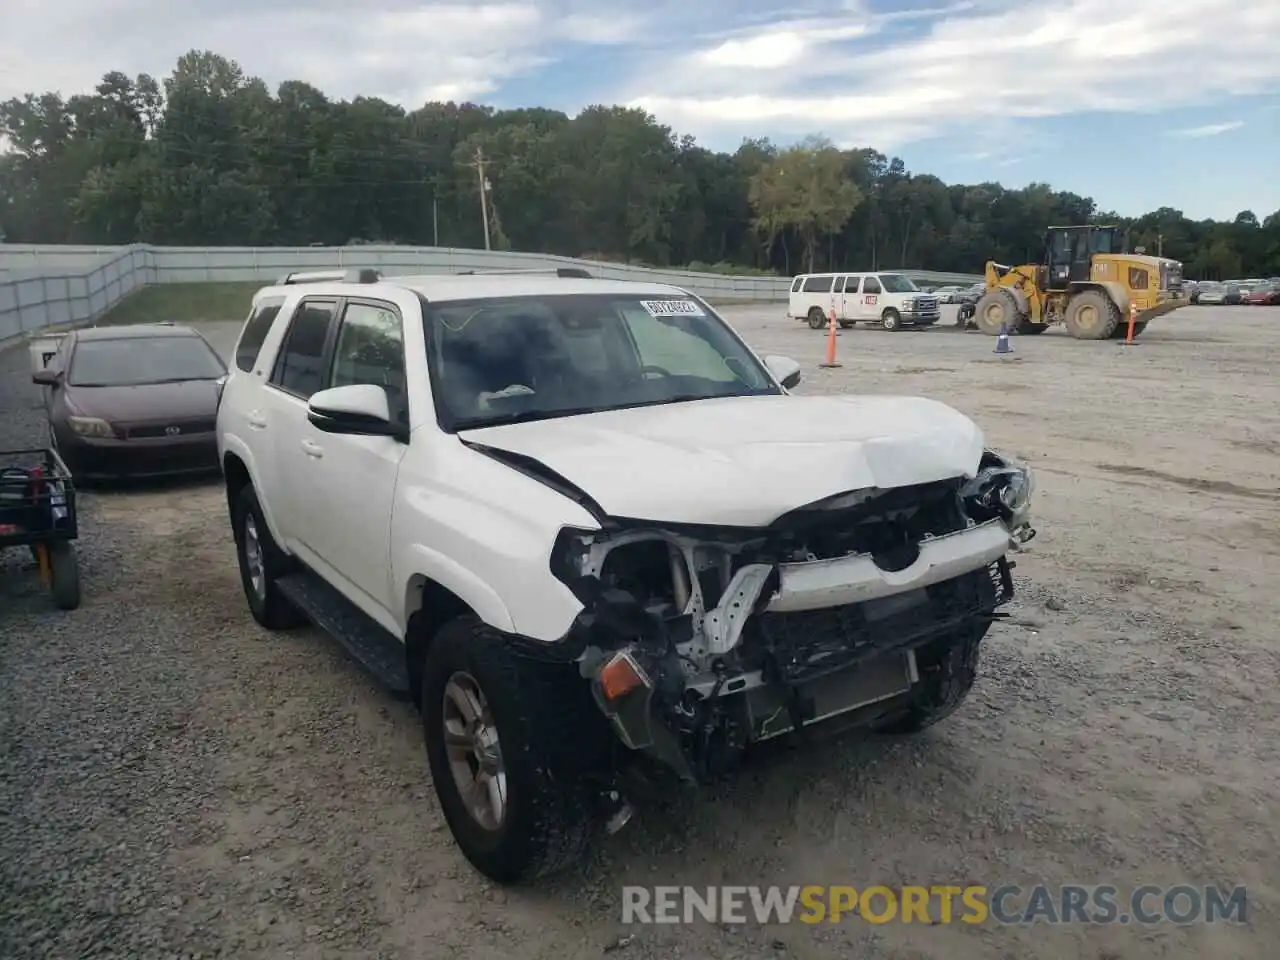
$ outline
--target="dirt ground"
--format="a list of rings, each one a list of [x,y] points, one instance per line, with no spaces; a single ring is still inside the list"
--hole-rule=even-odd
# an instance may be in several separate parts
[[[239,587],[221,492],[216,486],[89,495],[86,521],[98,531],[86,554],[86,604],[73,615],[44,614],[35,595],[0,584],[4,704],[10,771],[29,761],[39,736],[61,737],[61,748],[37,748],[42,771],[4,789],[3,897],[26,904],[0,908],[0,955],[91,956],[67,930],[89,913],[101,955],[275,958],[670,958],[888,958],[892,960],[1270,958],[1280,937],[1280,745],[1276,690],[1280,672],[1280,308],[1189,308],[1153,323],[1135,347],[1075,341],[1060,333],[1013,338],[1013,355],[994,355],[992,339],[941,328],[925,332],[843,331],[836,370],[818,369],[826,338],[768,306],[723,310],[756,349],[801,360],[806,393],[927,394],[977,419],[992,445],[1024,457],[1037,472],[1036,538],[1017,560],[1018,599],[988,637],[978,686],[958,715],[913,740],[855,737],[778,752],[723,787],[661,807],[649,804],[581,870],[537,891],[497,890],[472,871],[451,840],[432,793],[415,712],[390,700],[316,630],[270,636],[252,625]],[[1248,924],[1001,926],[846,922],[822,926],[621,926],[622,885],[983,884],[1246,885]],[[96,835],[113,838],[86,875],[105,885],[136,868],[135,897],[48,906]],[[145,744],[115,748],[94,728],[111,729],[116,695],[130,697],[129,730],[149,723]],[[71,686],[90,717],[70,721],[92,739],[79,753],[48,699]],[[226,348],[238,324],[208,324],[209,336]],[[80,817],[64,805],[97,797],[95,812]]]

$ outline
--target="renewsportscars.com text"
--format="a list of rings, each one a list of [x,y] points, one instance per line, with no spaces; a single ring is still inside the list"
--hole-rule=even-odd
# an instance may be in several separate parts
[[[1126,892],[1112,885],[1012,886],[946,885],[896,887],[811,886],[623,887],[622,922],[672,924],[702,921],[737,924],[838,923],[852,916],[871,923],[976,924],[1150,924],[1245,923],[1247,918],[1246,888],[1141,885]]]

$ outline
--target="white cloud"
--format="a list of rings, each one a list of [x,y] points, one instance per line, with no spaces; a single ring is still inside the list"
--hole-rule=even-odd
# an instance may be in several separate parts
[[[1206,102],[1210,97],[1254,93],[1280,87],[1280,62],[1272,48],[1280,29],[1280,4],[1270,0],[1135,0],[1069,0],[1053,7],[1034,0],[987,0],[947,7],[875,15],[856,2],[837,3],[825,16],[812,16],[823,29],[797,32],[788,15],[733,38],[732,57],[726,57],[727,40],[712,42],[659,72],[646,70],[623,86],[618,99],[649,110],[674,127],[709,140],[730,140],[751,129],[796,135],[820,130],[842,144],[873,144],[887,150],[908,141],[960,130],[972,136],[987,123],[1104,111],[1151,111]],[[1205,39],[1205,23],[1212,23],[1214,35],[1232,37],[1230,55]]]
[[[635,36],[641,25],[623,9],[599,11],[585,0],[380,0],[354,5],[342,0],[186,0],[173,10],[136,0],[0,0],[0,99],[32,90],[59,90],[66,95],[91,89],[108,69],[167,76],[179,56],[191,48],[212,50],[237,60],[246,71],[274,84],[286,79],[306,80],[334,97],[379,96],[415,107],[433,98],[481,99],[505,82],[545,62],[567,42],[615,45]]]
[[[1232,121],[1187,128],[1171,131],[1170,135],[1189,138],[1203,138],[1212,137],[1244,127],[1244,121]]]
[[[373,0],[363,5],[337,0],[185,0],[171,12],[140,0],[0,0],[0,99],[29,90],[87,91],[110,69],[167,75],[179,55],[194,47],[223,53],[272,85],[286,79],[304,79],[334,97],[379,96],[414,107],[429,99],[484,99],[513,89],[524,102],[540,101],[536,87],[517,87],[532,69],[562,59],[559,88],[576,90],[576,102],[547,103],[574,109],[591,102],[623,102],[646,108],[677,130],[722,143],[763,132],[784,136],[822,132],[842,143],[892,148],[910,140],[955,134],[968,150],[1000,159],[1030,156],[1021,119],[1086,112],[1152,110],[1203,103],[1215,96],[1280,89],[1280,61],[1271,49],[1280,30],[1280,4],[1272,0],[1067,0],[1057,7],[1034,0],[900,0],[920,7],[875,13],[867,0],[442,0]],[[574,60],[582,43],[608,49],[588,67]],[[1229,56],[1205,37],[1205,23],[1233,42]]]

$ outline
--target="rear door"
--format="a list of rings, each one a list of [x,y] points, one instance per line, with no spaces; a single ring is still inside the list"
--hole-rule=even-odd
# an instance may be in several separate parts
[[[307,400],[324,385],[338,309],[338,300],[333,297],[314,296],[301,299],[291,318],[263,392],[260,413],[266,425],[261,431],[273,451],[273,475],[268,492],[273,515],[285,547],[308,561],[317,541],[323,539],[317,521],[323,514],[325,499],[313,485],[309,441],[314,430],[307,419]]]

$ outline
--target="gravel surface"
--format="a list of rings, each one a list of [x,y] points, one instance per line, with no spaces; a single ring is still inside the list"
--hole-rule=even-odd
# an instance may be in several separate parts
[[[269,636],[252,625],[239,589],[220,489],[201,485],[85,495],[80,546],[86,603],[75,613],[54,613],[20,550],[0,555],[0,957],[468,958],[888,958],[892,960],[1268,958],[1280,936],[1277,680],[1280,673],[1280,382],[1273,371],[1280,309],[1191,308],[1154,323],[1135,349],[1075,341],[1055,332],[1013,340],[1013,357],[992,356],[992,340],[971,333],[847,331],[839,339],[839,370],[819,370],[825,336],[780,318],[780,308],[736,307],[724,310],[760,352],[788,353],[805,365],[804,391],[930,394],[976,417],[994,445],[1022,454],[1037,468],[1039,536],[1019,560],[1015,616],[991,632],[977,690],[957,715],[913,741],[855,737],[775,752],[728,785],[661,804],[652,801],[580,871],[537,891],[497,891],[467,866],[445,829],[430,786],[416,714],[388,698],[316,630]],[[972,884],[1247,884],[1248,925],[1003,927],[882,924],[622,927],[619,887],[638,884]],[[21,350],[0,354],[0,447],[40,441],[43,423]],[[237,324],[206,325],[218,346],[228,348]]]

